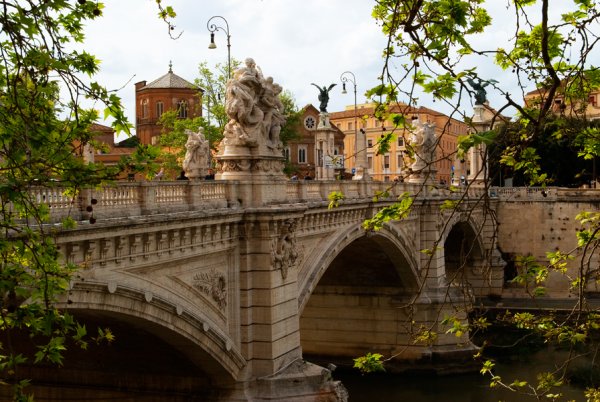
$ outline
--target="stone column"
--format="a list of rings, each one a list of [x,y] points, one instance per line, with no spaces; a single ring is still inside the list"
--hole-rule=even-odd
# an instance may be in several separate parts
[[[323,180],[333,180],[335,177],[335,172],[333,162],[333,156],[335,151],[334,144],[335,132],[331,127],[329,120],[329,114],[323,111],[320,115],[320,119],[319,124],[315,133],[315,167],[316,179]]]
[[[367,143],[366,132],[362,129],[357,129],[355,141],[356,141],[356,154],[355,161],[356,159],[355,175],[353,176],[353,180],[369,180],[367,153]]]

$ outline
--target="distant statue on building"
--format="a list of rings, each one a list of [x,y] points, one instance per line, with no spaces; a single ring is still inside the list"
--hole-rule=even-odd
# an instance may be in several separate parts
[[[310,84],[313,85],[319,90],[319,94],[318,99],[320,102],[320,109],[319,107],[320,112],[325,113],[327,112],[327,107],[329,99],[329,94],[330,90],[337,84],[331,84],[327,89],[325,86],[321,87],[313,83]]]
[[[209,154],[210,151],[208,142],[204,136],[202,127],[197,133],[187,129],[185,131],[188,137],[186,144],[185,143],[186,152],[183,163],[183,171],[185,172],[185,176],[191,179],[196,179],[204,177],[206,169],[208,168]]]
[[[484,105],[487,100],[486,96],[487,92],[486,93],[485,87],[492,83],[499,82],[495,80],[491,80],[485,81],[478,77],[475,77],[477,81],[476,81],[471,78],[467,78],[467,81],[472,88],[475,92],[475,104]]]

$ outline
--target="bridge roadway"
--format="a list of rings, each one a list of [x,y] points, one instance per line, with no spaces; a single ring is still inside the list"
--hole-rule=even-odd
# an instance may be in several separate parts
[[[90,326],[111,327],[117,338],[116,344],[69,357],[61,371],[32,371],[31,375],[61,386],[64,398],[72,391],[80,398],[90,395],[127,400],[312,401],[344,400],[343,387],[331,379],[329,370],[304,361],[304,355],[348,366],[354,357],[373,351],[395,357],[387,366],[399,370],[409,368],[435,369],[436,363],[451,364],[470,359],[473,348],[466,337],[458,340],[438,325],[441,319],[468,300],[458,289],[447,284],[468,279],[473,293],[483,295],[501,293],[503,264],[496,249],[494,222],[479,205],[482,193],[457,194],[409,183],[395,184],[366,181],[274,181],[270,182],[192,181],[188,182],[131,182],[96,190],[85,190],[75,201],[62,195],[60,189],[39,189],[38,200],[49,205],[54,223],[69,215],[79,221],[78,228],[61,232],[56,238],[65,260],[81,267],[61,305]],[[406,220],[388,223],[380,231],[366,232],[361,223],[379,209],[392,203],[403,191],[416,195],[414,209]],[[440,332],[431,345],[415,345],[410,336],[424,327]],[[461,210],[452,212],[439,209],[443,200],[464,197]],[[329,209],[327,196],[333,191],[342,191],[346,197],[337,208]],[[386,191],[390,193],[374,202],[373,194]]]

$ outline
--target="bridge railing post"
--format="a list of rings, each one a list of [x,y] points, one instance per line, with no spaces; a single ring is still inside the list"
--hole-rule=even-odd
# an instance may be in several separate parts
[[[75,219],[80,220],[87,219],[89,214],[86,209],[88,206],[92,205],[91,201],[93,197],[92,190],[87,188],[80,191],[78,196],[76,200],[76,208],[79,214]]]
[[[235,180],[236,181],[227,181],[226,184],[225,197],[226,195],[227,203],[228,207],[240,207],[239,181]]]
[[[149,182],[140,182],[140,203],[141,211],[142,215],[147,215],[157,213],[158,209],[156,201],[156,187],[157,183]]]

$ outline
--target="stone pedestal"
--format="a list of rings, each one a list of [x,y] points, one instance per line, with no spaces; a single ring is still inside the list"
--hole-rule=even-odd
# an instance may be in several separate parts
[[[223,145],[220,153],[216,158],[218,167],[217,180],[232,180],[239,181],[239,204],[244,207],[258,207],[281,201],[286,199],[286,190],[285,185],[287,178],[283,172],[284,164],[284,157],[276,155],[276,152],[267,152],[261,147],[251,147],[232,145]]]
[[[368,171],[367,146],[367,140],[365,131],[361,129],[356,131],[356,135],[355,142],[356,140],[355,173],[352,180],[366,180],[370,179]]]
[[[317,180],[335,180],[335,163],[334,159],[335,148],[334,144],[335,132],[330,126],[328,113],[320,113],[320,121],[317,129],[315,132],[315,172]]]
[[[468,182],[476,186],[483,186],[487,173],[487,166],[484,166],[486,147],[484,143],[473,147],[469,151],[469,173],[467,177]],[[472,121],[475,132],[479,133],[487,131],[491,129],[491,124],[493,117],[493,113],[483,105],[479,104],[475,104],[473,111],[473,116]]]

